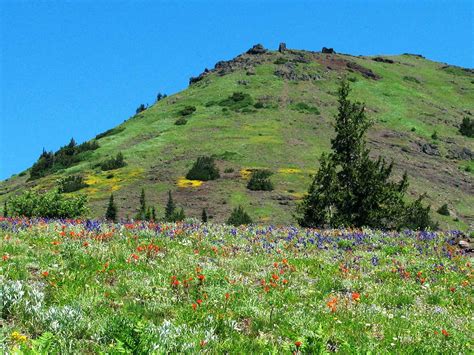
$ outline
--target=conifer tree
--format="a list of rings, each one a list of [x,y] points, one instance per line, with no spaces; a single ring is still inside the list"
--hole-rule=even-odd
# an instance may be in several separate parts
[[[201,221],[204,223],[205,223],[209,220],[208,219],[207,213],[205,208],[203,208],[201,217]]]
[[[112,193],[110,196],[108,205],[105,216],[106,219],[111,221],[116,222],[117,214],[117,208],[114,202],[114,198]]]
[[[136,219],[141,220],[149,219],[148,218],[148,213],[146,207],[146,200],[144,188],[142,188],[140,198],[139,200],[140,206],[139,210],[136,216]]]
[[[176,207],[171,194],[171,191],[169,191],[168,194],[168,199],[167,204],[165,210],[165,221],[171,222],[173,219],[175,212]]]
[[[152,221],[156,221],[156,211],[154,205],[151,209],[151,217]]]
[[[300,225],[306,227],[334,227],[347,226],[395,229],[405,228],[422,229],[434,226],[429,217],[429,207],[423,207],[422,202],[423,196],[411,204],[407,204],[404,199],[408,186],[408,180],[406,172],[401,180],[397,183],[390,180],[393,164],[387,164],[381,156],[376,161],[369,158],[369,150],[366,146],[365,135],[371,124],[365,115],[365,106],[358,102],[353,103],[348,98],[350,90],[349,85],[346,81],[342,81],[338,93],[338,101],[339,105],[335,127],[336,135],[331,141],[332,151],[328,154],[323,154],[320,160],[320,168],[315,176],[307,194],[297,209],[297,218]]]
[[[8,210],[7,201],[4,201],[3,216],[4,217],[8,217]]]
[[[233,225],[235,226],[251,224],[252,220],[250,216],[246,213],[242,206],[238,206],[237,208],[234,208],[228,220],[227,219],[227,224]]]

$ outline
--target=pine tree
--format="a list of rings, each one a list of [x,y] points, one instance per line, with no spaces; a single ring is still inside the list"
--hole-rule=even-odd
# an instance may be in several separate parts
[[[114,198],[112,193],[110,196],[108,205],[105,216],[106,219],[111,221],[116,222],[117,212],[117,208],[114,202]]]
[[[168,194],[168,199],[167,204],[165,210],[165,221],[170,222],[174,220],[172,220],[173,218],[175,213],[175,209],[176,207],[171,194],[171,191],[169,191]]]
[[[147,217],[146,200],[144,188],[142,188],[140,198],[139,200],[140,206],[139,210],[136,216],[136,219],[141,220],[149,219]]]
[[[156,211],[154,205],[151,209],[151,218],[153,222],[156,221]]]
[[[410,204],[406,204],[404,199],[408,186],[408,180],[406,172],[401,180],[397,183],[390,181],[393,164],[387,164],[381,156],[376,160],[370,159],[365,137],[367,131],[371,124],[365,115],[365,106],[358,102],[353,103],[348,98],[350,90],[349,85],[346,81],[342,81],[338,93],[339,97],[338,101],[339,105],[335,127],[336,135],[331,141],[331,153],[323,155],[320,160],[320,168],[315,176],[307,194],[297,209],[299,225],[306,227],[334,227],[347,226],[398,229],[405,227],[425,229],[433,226],[429,216],[429,207],[423,207],[421,202],[423,197]]]
[[[8,217],[8,210],[7,201],[4,201],[3,216],[4,217]]]
[[[184,210],[182,207],[179,211],[179,212],[174,213],[174,214],[173,218],[172,218],[174,222],[182,221],[186,218],[185,215]]]
[[[228,220],[227,219],[227,224],[233,225],[235,226],[251,224],[252,220],[250,216],[246,213],[242,206],[238,206],[237,208],[234,208]]]
[[[201,219],[203,223],[205,223],[209,220],[208,219],[207,213],[205,208],[203,208],[202,213]]]

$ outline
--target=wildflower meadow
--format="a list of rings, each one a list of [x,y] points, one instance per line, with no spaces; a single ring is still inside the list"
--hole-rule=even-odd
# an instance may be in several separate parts
[[[0,218],[0,353],[135,353],[330,353],[474,353],[474,303],[472,258],[448,242],[460,232],[421,232],[415,231],[387,232],[365,229],[344,229],[324,230],[253,225],[237,227],[192,221],[165,224],[138,222],[116,224],[89,220],[60,220]]]

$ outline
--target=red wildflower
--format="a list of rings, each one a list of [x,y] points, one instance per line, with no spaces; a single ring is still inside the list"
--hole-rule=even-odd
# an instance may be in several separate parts
[[[195,304],[194,302],[192,305],[193,310],[196,310],[197,306],[196,302]]]
[[[279,276],[275,274],[272,274],[272,279],[277,280],[279,279]]]
[[[352,295],[352,300],[355,301],[360,301],[360,293],[357,292],[353,292]]]
[[[275,261],[273,265],[276,269],[278,267],[278,263],[276,262]]]
[[[227,294],[226,292],[225,297],[227,301],[230,297],[230,294],[228,293]]]
[[[442,329],[442,334],[447,337],[449,336],[449,333],[444,329]]]
[[[203,301],[200,299],[199,298],[196,302],[200,305],[201,305]]]
[[[89,245],[89,243],[88,242],[84,242],[83,245],[84,247],[88,247]]]
[[[302,344],[302,342],[298,341],[297,341],[294,343],[297,348],[299,348]]]
[[[202,274],[200,274],[197,276],[200,281],[203,282],[205,278],[206,277]]]
[[[10,257],[6,254],[2,256],[2,260],[5,261],[7,261],[9,258]]]
[[[282,260],[283,265],[284,264],[287,264],[288,262],[286,258]]]
[[[283,279],[282,282],[283,284],[287,284],[288,282],[288,280],[287,279]]]
[[[450,290],[453,294],[456,290],[456,288],[455,287],[451,287]]]
[[[49,272],[48,271],[44,271],[43,273],[42,271],[42,276],[44,277],[48,277],[49,276]]]

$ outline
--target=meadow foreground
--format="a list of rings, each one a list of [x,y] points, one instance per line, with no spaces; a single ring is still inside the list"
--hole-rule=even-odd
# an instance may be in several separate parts
[[[97,221],[0,218],[0,352],[78,353],[117,352],[140,353],[190,352],[231,353],[293,352],[310,353],[330,352],[353,353],[469,353],[474,351],[473,274],[472,259],[449,244],[449,240],[459,232],[386,232],[367,230],[312,230],[293,227],[249,226],[235,227],[213,224],[187,223],[165,224],[146,223],[112,224]]]

